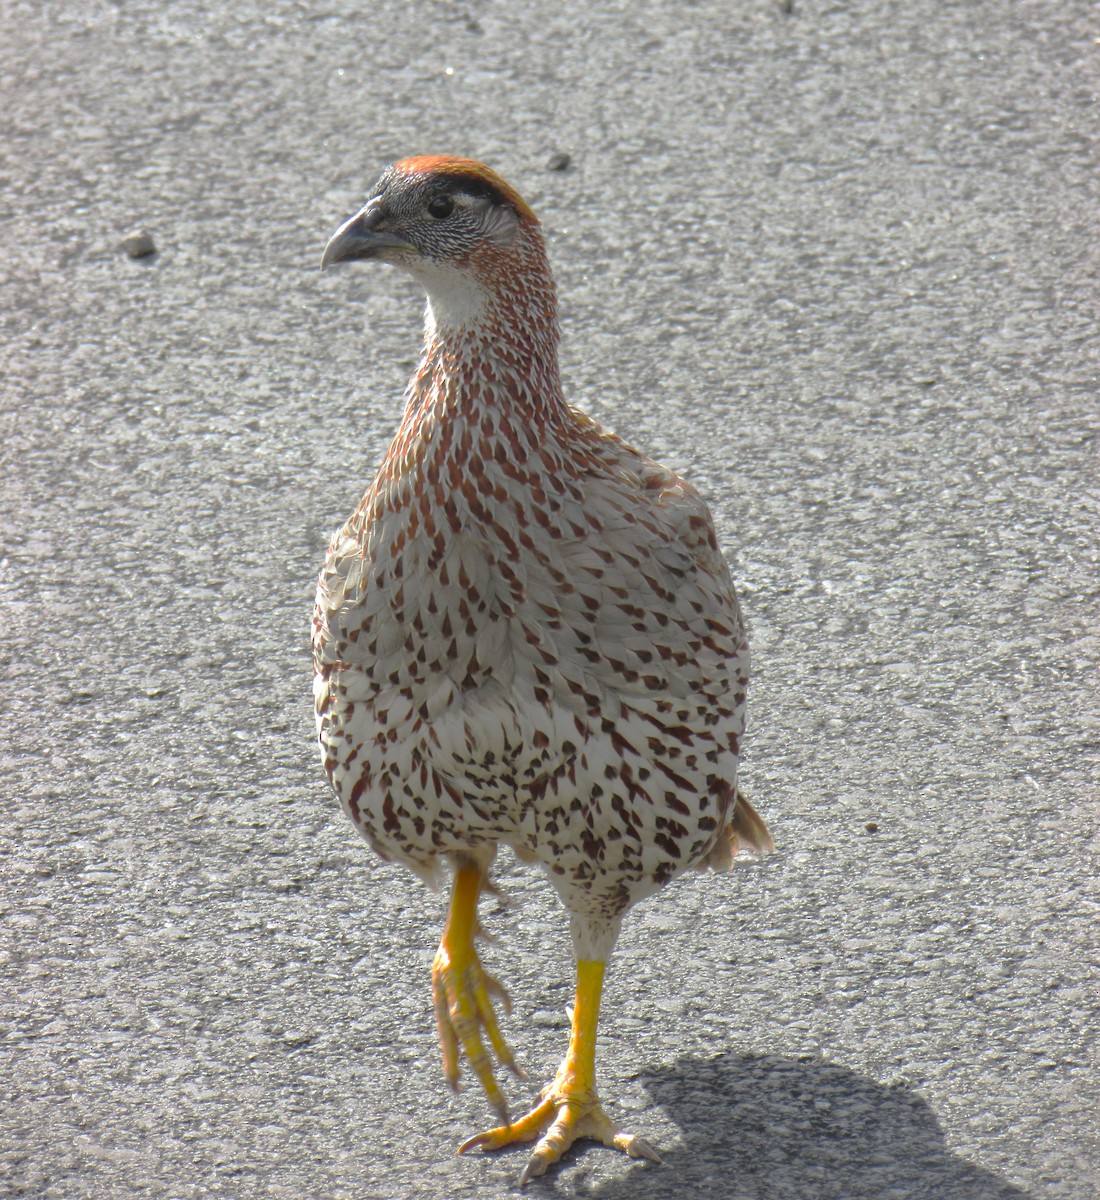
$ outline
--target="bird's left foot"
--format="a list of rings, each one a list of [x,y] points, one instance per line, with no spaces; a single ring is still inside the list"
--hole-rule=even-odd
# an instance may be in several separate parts
[[[433,997],[445,1076],[452,1088],[458,1089],[459,1057],[464,1054],[498,1116],[507,1123],[508,1113],[505,1099],[495,1079],[491,1060],[483,1042],[484,1034],[498,1061],[519,1077],[523,1076],[500,1030],[492,1002],[494,996],[509,1010],[508,996],[502,985],[483,968],[474,944],[474,937],[479,928],[476,913],[477,898],[483,884],[481,873],[475,867],[461,866],[457,869],[450,916],[432,968]]]
[[[587,1138],[619,1150],[634,1158],[645,1158],[660,1165],[661,1159],[654,1149],[642,1139],[623,1131],[605,1114],[593,1089],[570,1086],[570,1081],[559,1072],[558,1078],[543,1091],[538,1104],[528,1113],[513,1123],[495,1128],[470,1138],[458,1148],[459,1155],[478,1148],[484,1151],[492,1151],[513,1144],[535,1141],[536,1145],[520,1177],[520,1186],[541,1175],[578,1139]]]

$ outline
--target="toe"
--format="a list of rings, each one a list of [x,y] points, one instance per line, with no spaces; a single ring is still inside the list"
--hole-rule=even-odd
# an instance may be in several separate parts
[[[520,1177],[519,1183],[522,1188],[531,1178],[544,1175],[550,1165],[558,1161],[578,1136],[576,1125],[568,1110],[563,1108],[535,1147]]]
[[[442,975],[433,972],[433,1002],[445,1078],[452,1089],[457,1089],[459,1073],[459,1043],[449,1011],[450,1005]]]
[[[500,983],[482,971],[474,986],[474,992],[478,1019],[488,1038],[498,1061],[519,1078],[525,1078],[524,1073],[517,1065],[510,1049],[500,1030],[498,1021],[492,1005],[492,996],[498,996],[506,1012],[510,1014],[511,1006],[508,994]]]
[[[541,1100],[532,1110],[516,1121],[473,1136],[461,1144],[457,1150],[457,1154],[464,1154],[474,1149],[490,1152],[508,1145],[533,1141],[539,1138],[552,1120],[554,1111],[553,1100]]]
[[[557,1159],[543,1153],[538,1149],[532,1153],[519,1178],[519,1187],[523,1187],[533,1178],[544,1175],[548,1167]]]

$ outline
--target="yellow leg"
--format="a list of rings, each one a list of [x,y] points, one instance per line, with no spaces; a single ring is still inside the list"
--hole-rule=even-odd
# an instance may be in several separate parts
[[[595,1056],[598,1021],[606,964],[600,961],[586,960],[577,962],[576,971],[577,978],[573,1019],[567,1053],[563,1065],[565,1077],[563,1083],[573,1091],[595,1091]]]
[[[615,1126],[602,1110],[595,1087],[595,1055],[598,1018],[605,968],[603,961],[585,960],[577,962],[577,984],[568,1051],[554,1081],[543,1090],[538,1104],[521,1119],[472,1137],[459,1147],[459,1154],[475,1148],[490,1151],[510,1144],[533,1141],[537,1143],[520,1178],[521,1187],[534,1177],[542,1175],[578,1138],[591,1138],[636,1157],[660,1163],[660,1158],[647,1143]]]
[[[491,1105],[506,1124],[508,1120],[507,1105],[495,1079],[491,1062],[482,1040],[482,1031],[486,1035],[499,1062],[523,1077],[501,1032],[492,1005],[492,996],[498,996],[507,1011],[511,1011],[507,993],[499,982],[483,970],[474,943],[479,928],[477,906],[484,879],[479,866],[460,863],[456,870],[449,913],[432,971],[434,1005],[445,1076],[453,1089],[458,1087],[460,1053],[464,1053],[473,1072],[481,1084]]]

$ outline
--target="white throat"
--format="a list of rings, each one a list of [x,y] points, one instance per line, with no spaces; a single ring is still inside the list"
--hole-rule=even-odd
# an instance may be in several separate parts
[[[433,265],[429,267],[417,269],[416,276],[428,293],[426,316],[426,330],[429,336],[438,332],[444,334],[482,325],[489,300],[489,292],[467,272],[448,266]]]

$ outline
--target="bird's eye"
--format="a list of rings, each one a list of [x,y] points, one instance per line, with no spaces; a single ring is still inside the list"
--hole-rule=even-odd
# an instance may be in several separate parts
[[[436,219],[443,219],[451,215],[454,209],[454,202],[452,198],[446,195],[433,197],[427,204],[427,211],[429,215]]]

